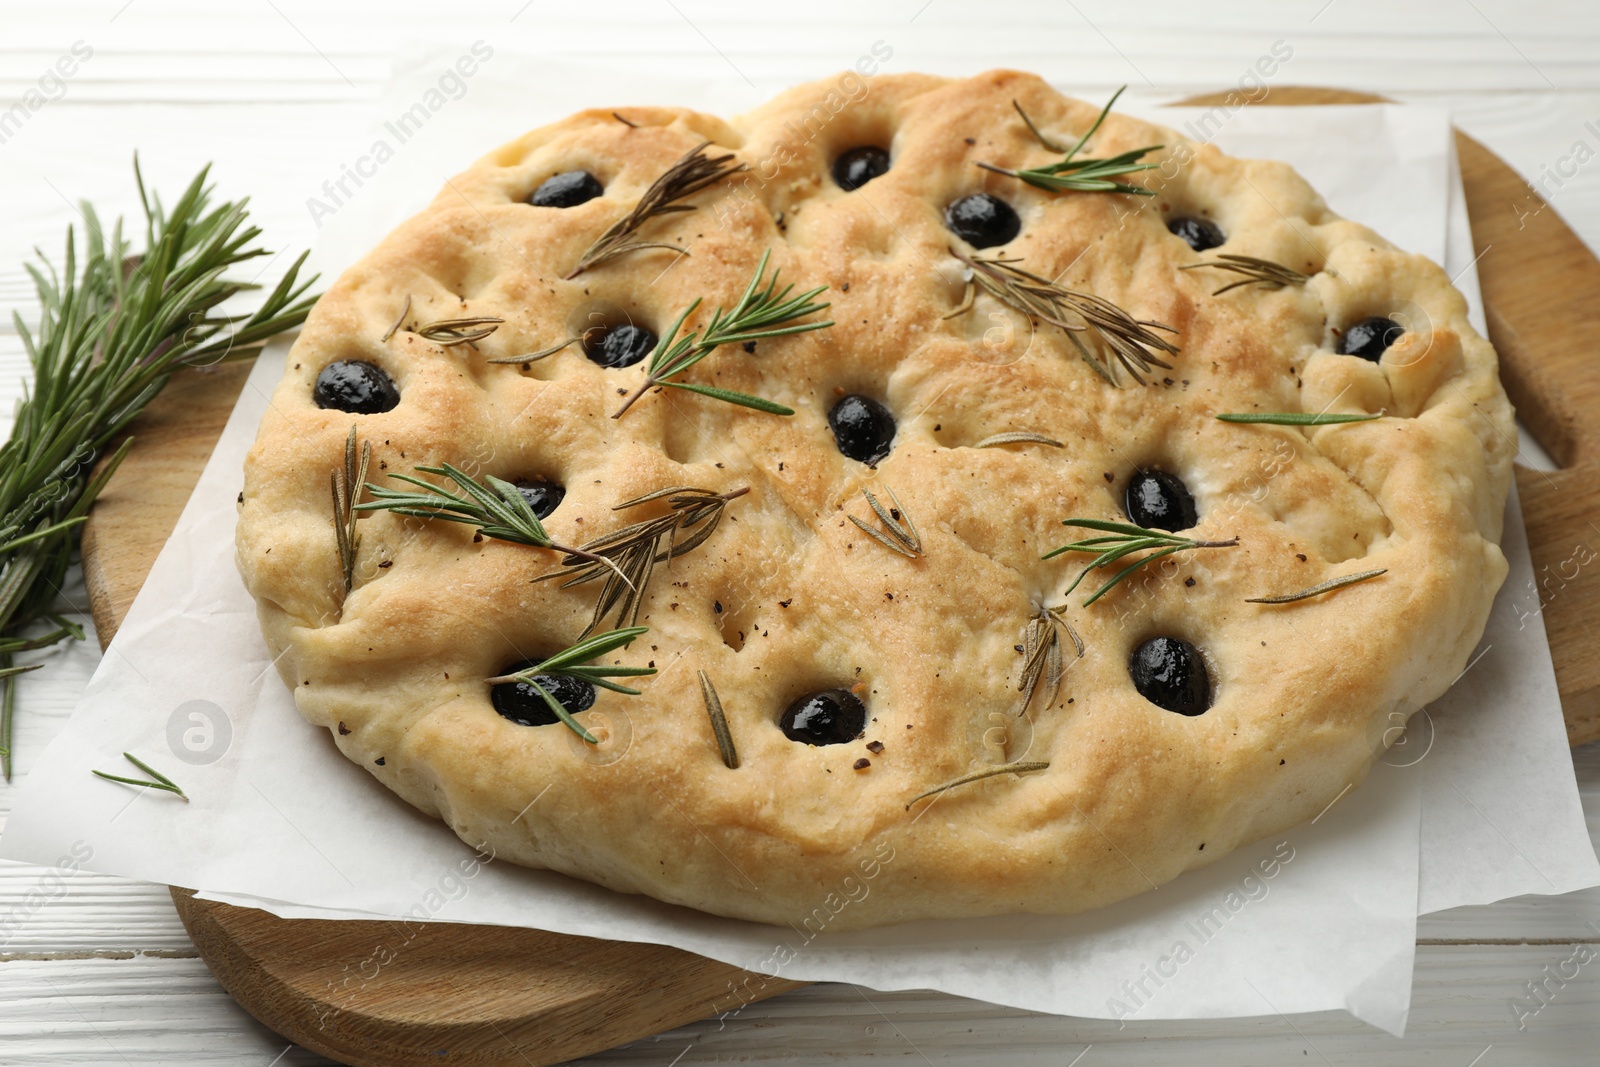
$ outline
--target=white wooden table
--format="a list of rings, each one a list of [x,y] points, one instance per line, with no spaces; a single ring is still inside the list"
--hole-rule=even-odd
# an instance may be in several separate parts
[[[686,71],[734,72],[766,87],[843,69],[876,40],[895,50],[885,69],[968,73],[1000,64],[1039,71],[1092,99],[1125,82],[1149,101],[1230,86],[1277,39],[1295,49],[1277,82],[1332,85],[1448,104],[1460,124],[1531,179],[1593,248],[1600,249],[1600,12],[1590,0],[1433,0],[1411,3],[1335,0],[1007,4],[920,0],[769,5],[701,0],[611,1],[601,4],[395,0],[368,8],[331,0],[73,0],[42,5],[6,0],[0,6],[0,398],[0,432],[6,429],[27,365],[8,313],[34,314],[31,289],[19,265],[35,243],[54,253],[80,196],[110,213],[135,211],[128,161],[137,147],[151,184],[170,190],[210,159],[224,196],[250,195],[271,247],[298,250],[315,238],[306,200],[348,160],[396,46],[408,40],[485,40],[495,47]],[[749,1008],[723,1029],[712,1019],[596,1057],[594,1062],[670,1064],[768,1060],[1111,1064],[1429,1063],[1475,1067],[1600,1063],[1600,961],[1577,963],[1600,951],[1600,890],[1451,911],[1421,919],[1410,1032],[1399,1041],[1336,1014],[1195,1023],[1116,1024],[1041,1016],[936,994],[883,994],[846,985],[817,985]],[[63,883],[34,868],[0,864],[0,1064],[206,1063],[267,1066],[327,1062],[260,1027],[224,993],[195,954],[161,887],[82,873]],[[49,652],[47,668],[23,679],[16,739],[19,778],[65,719],[98,658],[93,641]],[[1600,744],[1573,753],[1592,836],[1600,840]],[[7,126],[3,113],[32,88],[49,101]],[[1532,982],[1547,1005],[1519,1022],[1510,1002],[1528,999]],[[57,83],[45,74],[66,54],[73,74]],[[9,808],[12,787],[0,786],[0,826]],[[84,623],[81,588],[66,593]]]

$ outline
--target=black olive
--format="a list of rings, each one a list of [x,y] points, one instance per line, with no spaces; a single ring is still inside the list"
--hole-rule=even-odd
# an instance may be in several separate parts
[[[502,717],[524,726],[537,726],[554,724],[561,721],[538,691],[525,682],[505,682],[494,685],[491,690],[491,700],[495,709]],[[538,675],[537,679],[540,687],[550,694],[570,715],[585,711],[593,705],[596,695],[595,687],[588,682],[562,675]],[[527,660],[510,666],[502,673],[509,674],[535,666],[540,660]]]
[[[1193,645],[1178,638],[1154,637],[1135,648],[1130,658],[1129,671],[1136,689],[1148,701],[1166,710],[1189,716],[1201,715],[1211,706],[1212,698],[1210,681],[1203,657]]]
[[[1395,343],[1405,331],[1402,325],[1387,317],[1376,316],[1364,319],[1348,327],[1338,341],[1336,352],[1342,355],[1352,355],[1375,362],[1379,361],[1384,351]]]
[[[946,224],[951,231],[977,249],[1007,244],[1020,232],[1020,219],[1013,208],[1002,200],[985,193],[979,193],[960,197],[946,208]]]
[[[1215,223],[1204,219],[1186,216],[1172,219],[1168,223],[1169,232],[1180,237],[1197,253],[1221,246],[1227,238]]]
[[[1193,498],[1182,480],[1176,476],[1161,470],[1136,470],[1128,485],[1125,496],[1125,511],[1131,522],[1142,527],[1176,532],[1193,528],[1197,521],[1197,509]]]
[[[847,689],[830,689],[809,694],[796,699],[785,712],[779,723],[785,735],[792,740],[818,746],[851,742],[861,736],[866,725],[866,710],[860,699]]]
[[[890,161],[888,151],[871,145],[852,148],[843,153],[835,160],[832,170],[834,179],[839,186],[847,191],[853,191],[890,170]]]
[[[849,458],[874,466],[889,454],[897,430],[893,414],[881,403],[865,396],[848,395],[837,402],[829,413],[828,419],[840,452]]]
[[[560,504],[564,498],[566,491],[563,485],[541,480],[528,479],[515,482],[516,487],[538,518],[542,520],[549,517]]]
[[[603,367],[612,368],[622,368],[634,365],[644,359],[656,346],[657,336],[648,329],[630,324],[591,329],[584,334],[583,347],[589,359]]]
[[[603,187],[591,173],[581,170],[574,170],[554,175],[543,182],[529,198],[530,205],[544,207],[565,208],[577,206],[603,194]]]
[[[374,364],[363,361],[338,361],[325,366],[318,375],[313,390],[313,399],[319,408],[330,408],[352,413],[375,414],[393,409],[399,402],[400,394],[389,375]]]

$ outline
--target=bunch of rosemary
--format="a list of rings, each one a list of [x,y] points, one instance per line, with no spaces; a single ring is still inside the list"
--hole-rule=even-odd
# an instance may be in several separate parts
[[[223,275],[238,265],[270,253],[252,244],[262,231],[247,222],[247,200],[214,204],[205,167],[169,210],[147,192],[135,158],[134,170],[145,217],[143,249],[134,254],[119,219],[107,235],[91,205],[80,205],[86,231],[82,249],[70,227],[60,272],[41,255],[42,266],[28,265],[42,307],[37,332],[30,332],[18,313],[13,317],[34,371],[33,387],[19,404],[9,439],[0,448],[0,770],[9,781],[16,674],[34,668],[13,666],[13,654],[84,636],[83,630],[54,611],[88,511],[133,442],[116,439],[179,369],[254,356],[272,336],[301,324],[316,298],[304,295],[315,278],[297,281],[304,255],[295,261],[253,315],[222,314],[222,303],[259,285]],[[43,620],[55,628],[37,634]]]

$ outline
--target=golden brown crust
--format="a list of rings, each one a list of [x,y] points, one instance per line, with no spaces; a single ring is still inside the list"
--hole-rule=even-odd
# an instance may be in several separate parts
[[[1091,145],[1098,157],[1159,142],[1150,198],[1039,190],[972,165],[1035,166],[1050,158],[1014,116],[1012,99],[1062,138],[1087,128],[1098,108],[1061,97],[1035,76],[998,70],[969,80],[884,75],[841,110],[833,82],[804,85],[733,121],[668,109],[586,112],[528,134],[471,167],[329,289],[297,342],[248,460],[237,554],[280,669],[308,721],[331,729],[340,749],[407,800],[505,858],[728,916],[795,924],[825,907],[833,930],[925,917],[1085,910],[1135,893],[1315,814],[1364,774],[1404,713],[1440,695],[1467,660],[1506,568],[1497,543],[1515,439],[1495,360],[1440,268],[1335,215],[1286,164],[1235,159],[1148,124],[1113,114]],[[611,505],[667,485],[748,487],[709,542],[656,574],[640,613],[651,633],[611,659],[661,668],[637,698],[603,694],[584,720],[605,739],[590,749],[562,726],[523,728],[495,714],[484,680],[527,655],[568,645],[587,623],[593,588],[531,582],[557,564],[545,551],[473,536],[471,527],[372,513],[363,518],[356,588],[343,595],[327,486],[352,421],[373,445],[373,477],[447,461],[485,475],[559,478],[569,495],[548,524],[557,540],[575,544],[635,519]],[[485,361],[553,345],[602,305],[662,330],[695,297],[730,305],[767,248],[786,281],[828,286],[833,328],[715,352],[686,377],[787,403],[787,419],[672,390],[647,395],[620,421],[608,417],[642,369],[602,370],[573,348],[524,368]],[[950,319],[961,290],[941,212],[948,201],[986,190],[1016,206],[1023,231],[1005,250],[1036,271],[1178,329],[1174,370],[1145,387],[1109,388],[1056,329],[1034,327],[988,298]],[[1083,557],[1039,558],[1071,537],[1065,517],[1122,518],[1118,495],[1132,469],[1149,463],[1182,473],[1200,505],[1199,537],[1240,537],[1239,547],[1180,554],[1083,609],[1077,592],[1067,614],[1085,644],[1052,705],[1013,717],[1023,627],[1080,569]],[[643,251],[562,281],[585,247],[685,151],[709,138],[752,170],[691,200],[698,209],[650,223],[645,238],[689,245],[692,256]],[[1146,703],[1128,680],[1129,650],[1156,632],[1187,638],[1205,651],[1217,697],[1209,713],[1185,718]],[[1231,236],[1224,251],[1260,256],[1315,275],[1303,287],[1210,294],[1230,276],[1176,268],[1201,259],[1164,226],[1171,214],[1207,213]],[[802,692],[855,684],[872,718],[859,742],[814,748],[785,739],[776,718]],[[840,391],[873,395],[897,413],[896,447],[875,471],[839,455],[824,416]],[[403,394],[394,411],[358,416],[315,407],[309,393],[322,366],[362,358],[387,369]],[[879,486],[892,486],[922,533],[922,557],[893,555],[847,522]],[[409,295],[416,321],[485,314],[508,320],[477,348],[441,348],[405,330],[379,341]],[[1337,327],[1402,307],[1410,328],[1379,364],[1332,354]],[[1378,421],[1313,429],[1220,423],[1216,412],[1327,410],[1386,413]],[[606,195],[566,210],[528,208],[525,197],[552,172],[591,169]],[[834,155],[859,143],[889,144],[894,168],[850,194],[828,177]],[[729,771],[718,757],[696,671],[715,680],[743,765]],[[905,809],[914,794],[977,769],[1015,760],[1049,761],[1048,771],[975,782]],[[1380,566],[1384,577],[1289,607],[1244,602]],[[1066,443],[971,448],[985,436],[1020,429]]]

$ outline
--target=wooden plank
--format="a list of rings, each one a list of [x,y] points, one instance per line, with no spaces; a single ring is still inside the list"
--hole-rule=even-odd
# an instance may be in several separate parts
[[[333,1062],[292,1045],[255,1021],[227,995],[199,960],[140,957],[123,960],[18,961],[0,964],[0,1048],[7,1067],[58,1067],[68,1065],[236,1063],[282,1067],[320,1067]]]
[[[1335,1011],[1284,1018],[1264,1009],[1261,1018],[1118,1023],[1043,1015],[927,992],[882,993],[846,984],[822,983],[751,1006],[725,1019],[711,1018],[584,1059],[586,1066],[694,1067],[711,1063],[920,1062],[1052,1067],[1193,1067],[1198,1063],[1245,1067],[1279,1067],[1286,1063],[1398,1067],[1593,1064],[1600,1003],[1600,959],[1575,965],[1573,944],[1498,947],[1424,946],[1418,950],[1411,1016],[1405,1040],[1396,1040]],[[197,959],[134,958],[0,964],[0,1044],[7,1067],[59,1067],[64,1064],[163,1065],[200,1062],[278,1067],[323,1065],[332,1062],[288,1044],[256,1023],[226,996]],[[1529,983],[1544,983],[1545,1006],[1520,1018],[1515,1011],[1540,1005],[1529,993]]]
[[[125,956],[143,952],[189,955],[197,954],[172,905],[168,888],[86,871],[51,871],[26,865],[0,861],[0,966],[19,959],[56,958],[101,954]]]
[[[74,78],[68,100],[170,100],[201,104],[250,99],[352,99],[371,93],[385,78],[387,57],[408,40],[486,39],[497,48],[530,50],[607,62],[729,71],[730,63],[756,82],[793,82],[846,66],[869,43],[880,38],[895,47],[900,69],[976,70],[991,56],[1019,68],[1056,71],[1080,85],[1128,82],[1180,90],[1212,86],[1245,70],[1275,38],[1295,46],[1294,80],[1387,92],[1437,89],[1546,92],[1600,87],[1600,67],[1591,60],[1598,29],[1593,9],[1579,5],[1510,12],[1494,2],[1449,9],[1436,5],[1390,5],[1375,33],[1369,5],[1338,3],[1293,9],[1247,4],[1207,5],[1202,19],[1182,0],[1150,0],[1131,10],[1111,5],[1031,5],[1026,9],[921,2],[876,6],[835,0],[808,6],[805,20],[789,20],[774,34],[769,15],[747,4],[690,0],[671,5],[645,0],[614,0],[601,35],[583,7],[509,5],[479,12],[420,2],[386,5],[383,19],[341,5],[286,3],[221,9],[187,2],[143,0],[111,22],[101,3],[53,4],[7,32],[7,45],[18,57],[0,76],[0,98],[12,99],[73,40],[88,40],[97,52]]]

